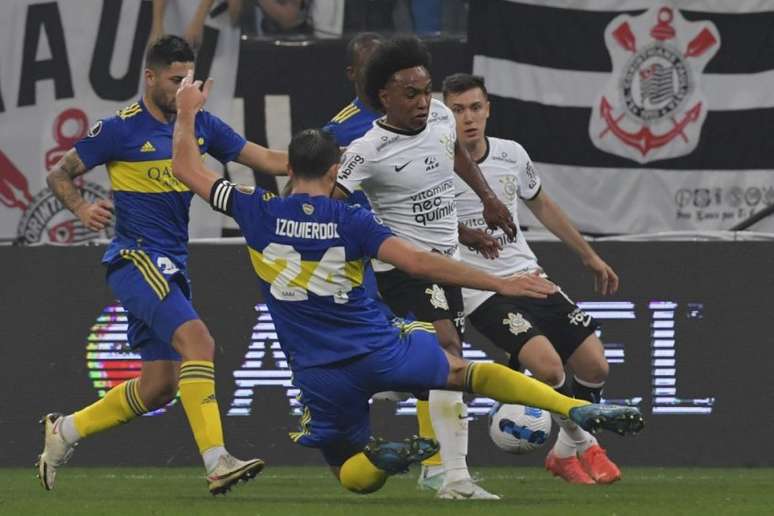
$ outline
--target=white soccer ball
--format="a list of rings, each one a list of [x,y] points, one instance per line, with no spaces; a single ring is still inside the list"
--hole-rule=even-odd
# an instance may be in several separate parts
[[[543,446],[550,436],[551,428],[551,414],[547,411],[541,409],[515,404],[501,404],[497,403],[490,412],[489,425],[489,431],[491,439],[500,449],[513,454],[526,454]]]

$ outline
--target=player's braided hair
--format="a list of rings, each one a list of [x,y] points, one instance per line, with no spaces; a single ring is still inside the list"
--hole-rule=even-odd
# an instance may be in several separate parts
[[[400,36],[387,41],[376,49],[370,58],[366,67],[365,76],[365,91],[368,101],[372,106],[383,109],[379,96],[379,91],[384,88],[394,74],[400,70],[421,66],[429,69],[431,62],[431,56],[423,42],[414,36]]]
[[[164,35],[159,38],[150,44],[146,53],[146,68],[166,68],[174,62],[194,62],[195,58],[194,52],[192,48],[185,39],[174,35]]]

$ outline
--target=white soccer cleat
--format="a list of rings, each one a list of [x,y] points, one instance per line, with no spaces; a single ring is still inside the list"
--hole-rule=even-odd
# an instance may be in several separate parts
[[[253,478],[263,470],[264,462],[260,459],[252,459],[247,461],[243,461],[236,458],[229,454],[224,454],[218,459],[218,463],[211,473],[207,475],[208,486],[210,493],[214,495],[223,494],[230,490],[233,485],[240,481],[247,481]]]
[[[460,480],[443,485],[437,492],[436,497],[440,499],[453,500],[500,500],[500,496],[488,492],[470,479]]]
[[[61,413],[50,413],[43,417],[39,422],[43,425],[44,441],[44,447],[43,451],[40,455],[36,464],[38,471],[37,475],[42,486],[47,490],[53,490],[57,468],[63,465],[69,460],[73,453],[76,445],[68,444],[64,439],[59,431],[59,427],[64,417]]]

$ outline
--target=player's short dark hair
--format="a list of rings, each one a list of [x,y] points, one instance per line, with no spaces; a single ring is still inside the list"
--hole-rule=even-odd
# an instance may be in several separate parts
[[[289,163],[295,176],[306,179],[316,179],[322,177],[331,166],[339,162],[340,156],[340,149],[333,135],[326,131],[319,129],[307,129],[299,132],[294,135],[288,147],[288,153]]]
[[[355,55],[358,49],[367,46],[369,46],[383,42],[386,39],[381,35],[374,32],[363,32],[357,34],[349,40],[346,46],[345,54],[346,60],[346,64],[351,67],[354,63]]]
[[[174,62],[181,62],[186,63],[195,61],[195,55],[193,49],[185,39],[175,35],[164,35],[151,43],[147,49],[145,59],[147,68],[152,68],[156,69],[169,67]]]
[[[445,78],[442,85],[442,92],[445,99],[449,94],[460,94],[475,88],[480,88],[487,99],[488,97],[488,93],[485,84],[484,77],[465,73],[456,73]]]
[[[382,109],[383,107],[379,98],[379,91],[384,88],[394,73],[401,70],[421,66],[429,69],[431,62],[431,55],[423,42],[414,36],[400,36],[386,41],[376,49],[370,58],[365,70],[365,91],[368,101],[372,106]]]

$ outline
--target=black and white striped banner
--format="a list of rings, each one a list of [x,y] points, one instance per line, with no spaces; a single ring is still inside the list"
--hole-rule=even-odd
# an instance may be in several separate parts
[[[489,134],[519,141],[538,165],[547,190],[584,230],[599,233],[624,233],[695,229],[727,229],[774,202],[774,37],[774,0],[677,0],[661,2],[642,0],[489,0],[471,3],[470,40],[474,55],[474,73],[485,76],[492,103]]]

